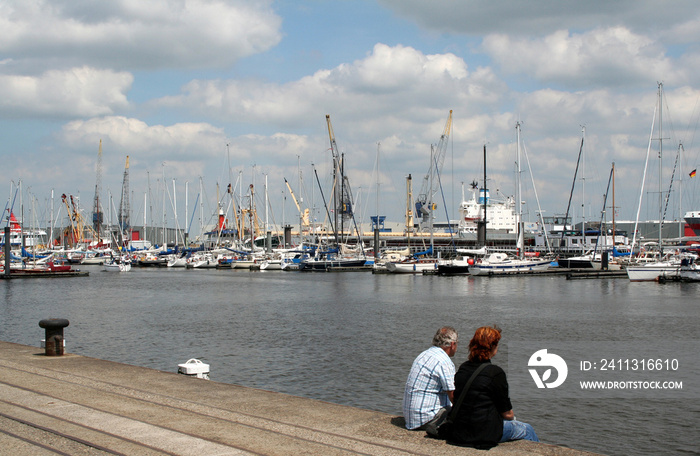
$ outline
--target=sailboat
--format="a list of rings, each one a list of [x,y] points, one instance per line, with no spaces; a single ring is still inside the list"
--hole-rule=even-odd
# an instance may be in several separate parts
[[[325,271],[331,268],[345,268],[356,270],[365,265],[367,261],[357,226],[355,222],[352,196],[348,180],[344,170],[344,157],[339,154],[330,119],[330,115],[326,115],[327,124],[333,161],[333,194],[332,198],[333,218],[332,226],[333,232],[333,241],[323,250],[319,244],[314,256],[300,261],[299,266],[299,271]],[[358,243],[353,248],[343,243],[342,237],[344,233],[344,223],[346,219],[353,222],[354,230],[357,234]],[[329,220],[331,218],[324,196],[324,202]]]
[[[420,273],[437,270],[439,261],[434,255],[434,235],[433,222],[435,217],[434,212],[438,206],[433,199],[438,190],[439,176],[445,156],[452,124],[452,111],[451,109],[439,142],[435,149],[431,144],[430,165],[428,172],[424,178],[422,189],[415,203],[416,215],[422,218],[420,226],[427,226],[430,234],[430,246],[423,251],[411,255],[407,258],[396,262],[390,261],[385,263],[387,271],[391,273]],[[407,232],[411,229],[407,225]],[[409,191],[409,199],[412,191]]]
[[[615,220],[614,210],[615,206],[614,180],[615,172],[615,164],[613,161],[612,165],[607,188],[603,200],[603,207],[601,211],[601,218],[598,229],[596,231],[595,248],[581,255],[558,260],[559,266],[572,269],[619,270],[623,268],[616,257],[628,256],[630,252],[619,252],[616,247]],[[612,225],[612,245],[608,241],[608,234],[604,230],[607,199],[611,183],[612,183],[613,208]],[[600,240],[602,235],[605,240]]]
[[[662,169],[663,147],[662,122],[663,100],[663,83],[658,83],[659,137],[659,221],[659,235],[658,240],[659,256],[658,261],[636,264],[632,261],[627,267],[626,270],[629,280],[634,282],[643,281],[655,281],[672,279],[673,280],[680,279],[680,272],[682,260],[698,256],[690,253],[683,254],[679,251],[664,255],[663,251],[662,236],[662,228],[663,222],[662,209],[662,185],[661,181]],[[633,248],[636,242],[633,239]],[[641,206],[641,193],[639,205]],[[646,176],[646,164],[644,173]],[[641,186],[643,190],[644,182]]]
[[[128,256],[124,255],[116,258],[112,258],[103,264],[103,270],[109,272],[129,272],[131,269],[131,262]]]
[[[518,204],[517,229],[517,258],[502,252],[494,252],[489,254],[484,258],[478,258],[469,268],[470,275],[499,275],[519,273],[541,271],[547,270],[551,264],[551,259],[535,257],[525,257],[524,246],[524,224],[522,216],[522,204]],[[522,201],[520,158],[520,122],[516,122],[517,148],[517,161],[518,165],[517,176],[517,186],[518,194],[515,202]],[[483,237],[485,247],[486,233],[485,212],[484,210]],[[486,148],[484,145],[484,176],[486,175]],[[486,180],[484,177],[484,187],[486,188]]]

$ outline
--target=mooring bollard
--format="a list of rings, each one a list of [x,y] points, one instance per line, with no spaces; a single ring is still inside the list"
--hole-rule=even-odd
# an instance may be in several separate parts
[[[69,321],[67,319],[57,318],[51,319],[44,319],[39,322],[39,326],[45,329],[45,356],[62,356],[64,353],[64,348],[63,329],[69,325]]]

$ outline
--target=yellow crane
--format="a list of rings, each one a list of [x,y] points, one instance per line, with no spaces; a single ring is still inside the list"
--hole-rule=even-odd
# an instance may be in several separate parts
[[[71,226],[65,229],[64,234],[69,237],[71,245],[75,245],[89,241],[84,235],[86,230],[94,239],[97,239],[97,233],[88,225],[84,221],[79,208],[74,199],[73,195],[68,196],[65,194],[61,194],[62,201],[66,207],[70,220]],[[68,199],[70,199],[70,204],[69,206]]]
[[[289,183],[285,177],[284,179],[285,183],[294,202],[299,212],[301,220],[301,224],[302,230],[305,226],[308,230],[310,224],[309,221],[309,208],[302,210],[299,202],[296,197]]]

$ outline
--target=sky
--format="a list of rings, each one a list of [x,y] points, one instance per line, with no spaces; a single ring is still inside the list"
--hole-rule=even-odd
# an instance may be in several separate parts
[[[60,195],[73,196],[86,219],[90,220],[98,181],[105,218],[117,216],[127,155],[132,224],[189,226],[194,234],[216,214],[217,200],[230,212],[229,183],[236,204],[248,205],[251,184],[260,218],[275,226],[298,221],[298,211],[284,182],[287,178],[302,208],[317,207],[317,219],[324,218],[323,199],[330,195],[332,160],[327,115],[352,189],[358,223],[377,213],[403,223],[407,197],[406,176],[412,175],[414,199],[419,193],[452,111],[450,134],[443,142],[444,162],[434,186],[438,222],[456,218],[463,191],[468,199],[471,181],[483,182],[485,146],[488,186],[492,195],[516,196],[519,177],[524,216],[565,214],[569,205],[574,219],[600,220],[607,190],[606,220],[612,217],[612,191],[607,191],[610,171],[615,162],[615,217],[626,220],[659,218],[659,193],[669,221],[689,210],[700,210],[699,179],[688,176],[700,163],[696,133],[700,118],[700,5],[696,0],[542,1],[414,0],[218,0],[110,0],[0,0],[0,156],[7,193],[6,203],[28,223],[46,227],[52,213],[61,226],[67,214]],[[663,84],[662,109],[658,109],[659,82]],[[515,126],[520,125],[520,148]]]

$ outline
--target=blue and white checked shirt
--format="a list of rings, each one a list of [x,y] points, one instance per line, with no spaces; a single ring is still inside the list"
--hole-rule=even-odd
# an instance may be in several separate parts
[[[414,361],[406,382],[403,403],[403,411],[407,429],[416,429],[432,419],[440,408],[450,405],[447,392],[454,391],[455,364],[441,347],[433,346],[420,354]]]

